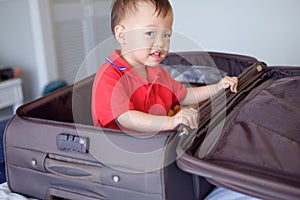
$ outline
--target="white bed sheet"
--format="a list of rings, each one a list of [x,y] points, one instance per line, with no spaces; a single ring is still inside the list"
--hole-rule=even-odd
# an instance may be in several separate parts
[[[218,187],[217,187],[204,199],[207,200],[260,200],[260,199],[249,196],[236,192],[222,188]]]
[[[207,200],[260,200],[258,199],[253,197],[247,196],[243,194],[235,192],[221,188],[217,187],[204,199]],[[22,195],[15,193],[11,192],[7,185],[6,181],[5,183],[0,184],[0,200],[38,200],[34,198],[28,198]]]
[[[22,195],[15,193],[11,192],[7,185],[6,181],[5,183],[0,184],[0,200],[38,200],[33,198],[28,198]]]

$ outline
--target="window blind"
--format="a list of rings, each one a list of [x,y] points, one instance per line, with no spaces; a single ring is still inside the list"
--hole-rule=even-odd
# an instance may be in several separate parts
[[[62,0],[56,0],[51,2],[51,8],[55,45],[55,50],[57,58],[58,71],[58,75],[60,79],[65,81],[69,84],[73,84],[76,79],[76,75],[84,59],[89,55],[90,51],[100,43],[108,38],[112,36],[110,29],[110,8],[111,0]]]

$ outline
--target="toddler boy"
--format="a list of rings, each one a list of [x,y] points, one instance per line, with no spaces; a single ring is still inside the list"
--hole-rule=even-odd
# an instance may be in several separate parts
[[[236,77],[224,77],[219,83],[201,87],[188,88],[172,78],[165,69],[159,66],[159,63],[165,59],[168,53],[170,45],[170,39],[172,35],[173,13],[172,8],[168,0],[116,0],[113,5],[111,16],[111,27],[115,37],[120,45],[120,50],[116,50],[107,58],[107,62],[102,65],[96,74],[93,86],[92,103],[92,110],[94,125],[108,128],[128,130],[142,132],[157,132],[163,130],[175,129],[180,123],[190,127],[193,129],[198,127],[198,113],[196,109],[192,108],[183,109],[173,116],[168,116],[168,111],[178,104],[183,106],[196,104],[207,99],[212,95],[225,88],[230,88],[232,92],[237,92],[237,87],[238,81]]]

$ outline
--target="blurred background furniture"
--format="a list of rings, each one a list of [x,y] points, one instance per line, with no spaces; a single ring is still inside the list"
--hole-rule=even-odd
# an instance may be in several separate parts
[[[18,78],[15,78],[11,79],[3,81],[0,82],[0,109],[5,108],[11,106],[13,106],[13,112],[15,112],[18,107],[23,104],[23,98],[22,83],[22,79]]]

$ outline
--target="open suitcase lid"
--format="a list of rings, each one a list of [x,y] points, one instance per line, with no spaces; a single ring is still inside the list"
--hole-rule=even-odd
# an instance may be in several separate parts
[[[246,70],[240,75],[238,93],[220,93],[200,107],[200,125],[198,130],[190,130],[188,134],[181,137],[177,150],[178,157],[177,164],[182,170],[205,177],[213,184],[263,199],[299,199],[300,195],[300,100],[300,67],[265,67],[262,63]],[[218,107],[214,106],[214,102],[218,102]],[[221,107],[220,102],[224,102]]]

